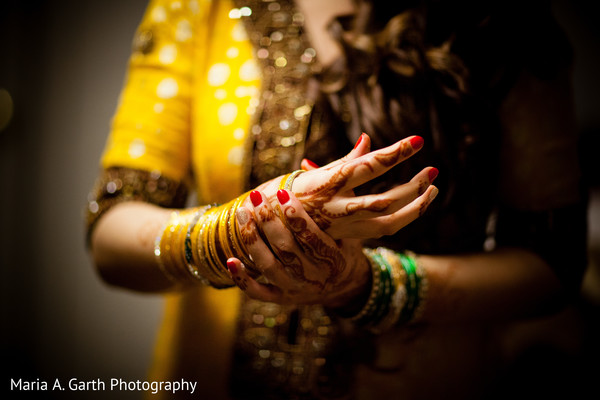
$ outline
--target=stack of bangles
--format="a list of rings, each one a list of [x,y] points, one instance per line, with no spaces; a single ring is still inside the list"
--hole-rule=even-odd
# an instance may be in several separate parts
[[[240,234],[236,216],[237,209],[243,204],[250,193],[246,193],[223,205],[212,205],[173,211],[155,242],[154,251],[158,264],[164,275],[168,278],[177,286],[190,285],[198,282],[218,288],[230,287],[234,285],[225,263],[228,258],[235,257],[241,260],[250,274],[256,276],[254,264],[250,258]],[[278,189],[291,190],[293,180],[304,170],[299,170],[283,176]]]
[[[427,289],[427,282],[424,271],[418,262],[415,254],[410,252],[401,254],[386,248],[380,247],[376,249],[364,249],[363,251],[370,263],[372,272],[372,287],[368,300],[362,309],[355,315],[349,318],[357,325],[374,333],[381,333],[397,325],[405,324],[417,318],[423,310]]]

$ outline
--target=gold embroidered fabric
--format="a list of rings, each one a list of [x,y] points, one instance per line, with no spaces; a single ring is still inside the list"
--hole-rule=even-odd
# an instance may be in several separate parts
[[[257,111],[250,130],[251,134],[247,152],[249,171],[248,188],[253,188],[263,182],[298,168],[303,154],[306,132],[314,100],[309,92],[309,77],[319,70],[315,51],[310,45],[302,29],[304,20],[303,15],[294,8],[293,1],[258,1],[236,0],[236,6],[250,10],[242,19],[246,27],[262,72],[262,88]]]
[[[89,196],[86,210],[86,221],[88,242],[95,225],[99,218],[114,205],[126,201],[142,201],[165,207],[181,207],[185,204],[188,193],[187,185],[162,176],[156,171],[146,171],[127,168],[113,167],[102,170]]]
[[[310,45],[303,30],[304,16],[295,9],[293,1],[259,1],[237,0],[235,5],[246,14],[242,18],[262,71],[262,86],[259,104],[250,131],[247,150],[248,188],[252,188],[265,181],[297,169],[304,152],[307,129],[313,108],[314,96],[311,92],[310,79],[320,68],[316,60],[316,52]],[[283,306],[244,298],[241,307],[232,374],[232,388],[234,396],[244,398],[249,393],[267,398],[317,398],[338,397],[350,391],[348,383],[349,372],[333,362],[333,341],[338,333],[338,327],[321,306]]]

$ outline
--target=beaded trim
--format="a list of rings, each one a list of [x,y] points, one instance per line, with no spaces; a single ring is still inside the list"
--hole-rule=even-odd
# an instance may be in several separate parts
[[[95,224],[103,214],[116,204],[127,201],[143,201],[165,207],[180,208],[184,206],[188,195],[188,189],[186,184],[164,177],[157,170],[152,172],[122,167],[111,167],[101,171],[88,197],[88,202],[85,210],[87,239],[88,245]]]

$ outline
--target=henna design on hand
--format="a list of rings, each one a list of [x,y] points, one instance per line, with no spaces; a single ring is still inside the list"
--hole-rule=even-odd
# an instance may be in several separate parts
[[[252,220],[245,209],[239,208],[236,215],[238,222],[239,236],[245,245],[249,246],[255,243],[258,239],[258,234],[256,230],[252,226],[250,222]]]
[[[373,168],[369,162],[365,161],[347,167],[343,167],[337,172],[324,184],[312,190],[300,193],[296,193],[296,197],[300,200],[304,208],[308,214],[322,230],[327,230],[331,225],[333,219],[345,217],[363,210],[377,212],[385,211],[394,200],[384,199],[378,200],[369,205],[362,203],[351,203],[346,206],[345,212],[337,213],[333,213],[328,211],[325,206],[347,183],[359,166],[365,166],[373,172]],[[409,143],[402,143],[399,149],[375,156],[375,160],[386,167],[390,167],[396,164],[401,157],[407,157],[414,151]]]
[[[339,249],[328,245],[315,234],[308,229],[305,218],[293,216],[296,212],[295,207],[289,206],[284,209],[284,214],[291,231],[295,234],[295,238],[302,247],[308,256],[322,263],[326,266],[328,272],[323,287],[329,284],[335,284],[339,277],[346,267],[346,261]]]
[[[283,268],[286,272],[296,280],[316,286],[324,290],[324,283],[314,280],[307,278],[304,274],[304,269],[302,263],[300,259],[295,253],[286,251],[278,248],[274,247],[274,249],[277,255],[282,262]]]
[[[414,151],[412,145],[408,142],[402,142],[399,149],[382,154],[378,154],[374,157],[378,162],[386,167],[391,167],[396,164],[401,157],[408,158]]]
[[[258,211],[258,215],[263,222],[269,222],[275,219],[277,216],[274,211],[273,208],[269,207],[260,207]]]
[[[351,176],[353,171],[356,167],[346,169],[342,168],[331,177],[326,183],[310,191],[296,194],[298,199],[302,203],[304,208],[307,213],[322,230],[326,230],[331,224],[331,219],[337,217],[334,215],[330,215],[325,209],[324,205],[332,199],[335,194],[339,192],[340,189],[344,187]]]
[[[236,283],[236,284],[241,290],[246,291],[248,287],[248,283],[246,278],[243,278],[239,276],[235,276],[234,279]]]
[[[365,205],[361,202],[353,202],[349,203],[346,207],[346,211],[345,215],[352,215],[358,212],[363,210],[375,212],[383,212],[393,203],[394,199],[380,199],[375,201],[369,205]]]
[[[430,185],[422,180],[419,181],[418,191],[418,195],[421,196],[426,190],[429,186]]]

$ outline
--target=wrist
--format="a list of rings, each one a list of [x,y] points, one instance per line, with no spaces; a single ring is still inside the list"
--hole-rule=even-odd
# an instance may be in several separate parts
[[[372,291],[373,285],[373,275],[369,260],[365,254],[361,252],[360,260],[357,266],[357,273],[352,275],[348,284],[350,285],[354,284],[356,287],[348,292],[348,295],[343,298],[345,299],[339,299],[331,305],[332,310],[338,315],[344,318],[348,318],[357,314],[363,309],[368,301]]]

